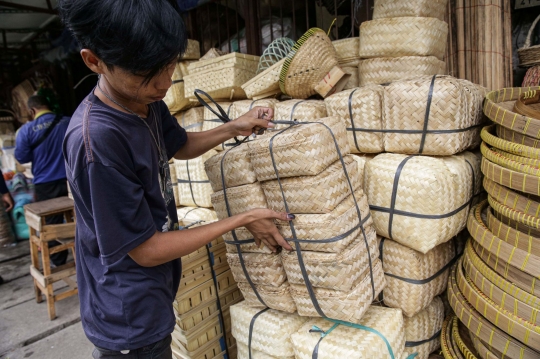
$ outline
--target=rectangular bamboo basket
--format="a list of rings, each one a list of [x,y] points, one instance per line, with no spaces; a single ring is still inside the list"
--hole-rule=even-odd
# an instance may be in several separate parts
[[[190,160],[174,160],[178,182],[180,205],[192,207],[204,207],[208,208],[212,207],[210,197],[213,192],[208,178],[204,169],[204,162],[211,157],[218,153],[214,150],[210,150],[201,156]]]
[[[189,62],[185,61],[177,62],[172,78],[172,84],[163,100],[169,109],[170,112],[173,113],[188,108],[192,105],[190,101],[185,97],[184,88],[184,76],[188,75],[188,70]]]
[[[177,113],[174,116],[181,127],[188,132],[199,132],[203,130],[204,117],[204,107],[195,107],[188,110]]]
[[[391,18],[400,17],[423,17],[436,18],[440,20],[444,20],[448,0],[409,0],[405,1],[383,0],[376,0],[373,11],[373,19]]]

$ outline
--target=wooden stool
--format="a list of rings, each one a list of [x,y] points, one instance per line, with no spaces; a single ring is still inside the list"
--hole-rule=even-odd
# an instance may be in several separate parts
[[[75,224],[74,201],[66,196],[53,199],[24,205],[26,221],[30,231],[30,250],[32,263],[30,267],[30,272],[34,280],[34,286],[37,303],[42,302],[42,293],[46,295],[49,316],[52,321],[56,317],[55,308],[55,302],[69,297],[78,293],[77,284],[69,278],[76,273],[74,240],[75,234]],[[64,250],[71,250],[75,260],[55,268],[51,268],[50,255]],[[46,225],[46,217],[53,215],[63,215],[66,223]],[[68,284],[69,288],[58,294],[54,294],[53,283],[60,281],[61,279]],[[49,249],[48,242],[56,240],[62,244]],[[39,259],[39,246],[41,250],[41,266]]]

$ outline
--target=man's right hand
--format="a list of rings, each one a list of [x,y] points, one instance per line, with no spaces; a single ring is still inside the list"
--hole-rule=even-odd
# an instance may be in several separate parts
[[[250,223],[244,226],[253,234],[256,244],[259,245],[262,241],[273,253],[277,252],[277,247],[280,246],[289,251],[292,251],[293,249],[279,232],[272,219],[278,219],[284,221],[290,221],[294,219],[294,215],[275,211],[268,209],[254,209],[245,213],[250,219]]]

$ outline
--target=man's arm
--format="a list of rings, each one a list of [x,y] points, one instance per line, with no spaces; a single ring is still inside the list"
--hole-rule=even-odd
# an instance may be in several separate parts
[[[25,126],[21,128],[16,138],[16,145],[14,155],[18,162],[22,164],[28,163],[33,161],[33,154],[30,145],[28,137],[28,133],[27,128],[29,126]]]

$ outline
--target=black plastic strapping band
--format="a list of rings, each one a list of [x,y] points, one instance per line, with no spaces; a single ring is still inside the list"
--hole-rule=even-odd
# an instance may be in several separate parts
[[[431,337],[427,339],[419,341],[406,341],[405,343],[405,347],[409,348],[418,346],[423,344],[428,343],[438,338],[440,335],[442,331],[443,330],[440,330],[437,332]]]
[[[253,107],[256,102],[261,100],[263,99],[260,99],[252,101],[249,107],[249,110],[252,110]]]
[[[384,270],[383,253],[384,243],[386,239],[385,237],[382,237],[380,242],[379,245],[379,258],[381,262],[381,266],[383,266],[383,270]],[[378,300],[381,302],[383,302],[384,298],[384,289],[379,293]]]
[[[354,89],[349,96],[348,101],[348,107],[349,115],[353,132],[353,136],[356,149],[360,152],[362,152],[359,147],[357,138],[355,130],[355,125],[352,110],[352,98],[357,89]]]
[[[424,149],[425,141],[426,138],[429,119],[432,100],[432,98],[434,87],[435,82],[437,75],[434,75],[432,78],[428,94],[426,109],[424,119],[423,131],[420,144],[419,153],[422,154]]]
[[[189,164],[189,160],[186,160],[186,167],[188,178],[188,182],[192,199],[196,207],[200,207],[199,206],[196,201],[194,195],[193,187],[192,186],[192,182],[190,177]]]
[[[180,179],[176,182],[180,184],[183,183],[210,183],[210,181],[208,180],[190,180],[186,180]]]
[[[392,233],[393,219],[395,211],[395,205],[396,203],[399,180],[402,170],[405,165],[413,156],[407,157],[399,164],[395,174],[391,196],[391,202],[389,210],[388,235],[390,239],[393,239]]]
[[[306,102],[306,100],[302,100],[294,104],[292,108],[291,109],[290,116],[289,120],[292,121],[296,120],[294,118],[294,113],[296,109],[297,106],[302,103]]]
[[[271,308],[265,308],[254,315],[250,322],[248,340],[248,347],[249,359],[252,359],[252,352],[251,347],[253,330],[255,322],[258,317],[265,312]]]
[[[179,83],[184,82],[183,78],[182,80],[173,80],[172,83],[173,85]]]

